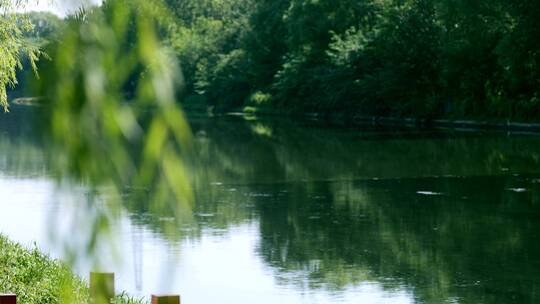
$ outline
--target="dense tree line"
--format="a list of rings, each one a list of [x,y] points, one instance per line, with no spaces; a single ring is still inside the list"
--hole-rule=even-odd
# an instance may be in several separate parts
[[[540,20],[540,0],[523,1],[483,0],[476,1],[456,0],[164,0],[174,18],[161,32],[180,60],[185,82],[181,96],[188,106],[209,106],[224,110],[251,107],[289,112],[354,113],[374,115],[439,117],[437,116],[534,119],[540,117]],[[60,26],[53,16],[35,15],[29,17],[37,26],[25,34],[42,39],[51,37]],[[4,74],[0,86],[14,83],[13,74]],[[9,64],[12,72],[17,62],[12,60]]]
[[[230,0],[167,0],[181,21],[171,40],[183,64],[188,100],[199,102],[206,100],[209,104],[224,108],[252,105],[260,107],[264,105],[283,110],[332,112],[341,111],[383,115],[472,116],[535,118],[540,115],[539,107],[540,77],[539,73],[540,1],[395,0],[316,0]]]

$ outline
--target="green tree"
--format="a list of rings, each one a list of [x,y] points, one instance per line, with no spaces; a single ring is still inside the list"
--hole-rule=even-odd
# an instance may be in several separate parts
[[[51,41],[60,32],[62,25],[62,21],[59,17],[54,14],[46,12],[29,12],[31,13],[24,14],[23,18],[27,19],[32,26],[29,31],[27,31],[23,34],[29,39],[40,45],[43,45]]]
[[[441,60],[440,75],[443,86],[443,95],[447,100],[449,108],[458,115],[477,115],[487,110],[494,112],[494,104],[489,104],[486,88],[498,82],[499,72],[495,50],[503,32],[502,24],[504,19],[504,15],[496,1],[438,1],[437,6],[439,23],[442,28],[440,40],[441,46]]]
[[[495,87],[492,95],[499,103],[503,103],[504,109],[514,115],[537,118],[540,113],[540,52],[539,54],[540,44],[538,38],[540,34],[540,22],[538,18],[540,11],[540,1],[501,1],[505,34],[501,39],[494,53],[497,54],[503,81]]]
[[[17,83],[17,70],[22,68],[21,58],[23,54],[27,56],[31,65],[34,70],[36,69],[36,63],[40,55],[39,48],[25,37],[25,32],[32,30],[33,27],[31,23],[20,15],[14,12],[16,8],[24,7],[25,1],[0,0],[0,107],[3,107],[4,111],[8,111],[7,88],[14,87]]]
[[[252,0],[221,1],[217,0],[196,1],[190,0],[170,0],[165,1],[175,14],[177,21],[175,28],[171,33],[170,42],[176,52],[181,63],[186,82],[185,95],[198,95],[203,96],[213,104],[218,98],[223,103],[237,104],[237,100],[242,100],[242,96],[238,96],[234,94],[222,94],[224,89],[231,93],[249,91],[249,86],[241,72],[245,63],[242,42],[242,38],[248,27],[247,20],[251,10]]]

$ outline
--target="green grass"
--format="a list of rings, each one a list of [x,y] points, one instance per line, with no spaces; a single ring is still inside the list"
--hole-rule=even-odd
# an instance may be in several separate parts
[[[68,267],[57,260],[55,260],[39,252],[37,248],[29,249],[10,241],[4,236],[0,234],[0,293],[10,293],[17,294],[19,304],[43,304],[66,303],[89,303],[89,290],[86,282],[72,273]],[[117,304],[141,304],[146,302],[142,299],[138,299],[130,297],[124,292],[113,302]]]

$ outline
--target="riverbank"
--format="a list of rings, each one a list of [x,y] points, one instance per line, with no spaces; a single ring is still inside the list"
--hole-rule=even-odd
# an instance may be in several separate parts
[[[301,113],[280,111],[268,108],[244,107],[233,111],[225,112],[226,115],[252,115],[264,117],[284,117],[294,119],[300,119],[315,120],[328,123],[346,126],[361,126],[370,125],[392,127],[390,126],[403,127],[410,127],[430,129],[446,129],[459,130],[482,131],[500,131],[509,132],[540,133],[540,123],[535,121],[515,121],[499,119],[489,119],[437,118],[415,117],[401,117],[373,116],[351,113],[340,112],[330,113],[319,113],[315,112],[307,113]],[[187,111],[195,110],[201,112],[200,109],[192,109],[188,107]]]
[[[189,113],[201,113],[205,115],[251,115],[268,117],[315,120],[328,123],[346,126],[361,126],[370,125],[383,126],[412,127],[432,129],[445,129],[479,131],[500,131],[511,132],[540,133],[540,122],[534,121],[517,121],[498,119],[456,118],[397,117],[381,116],[373,116],[344,112],[335,112],[331,113],[315,112],[301,113],[274,109],[270,107],[255,107],[249,106],[226,111],[215,111],[213,107],[208,107],[204,105],[186,104],[182,104],[185,111]],[[43,99],[39,97],[30,97],[13,99],[12,104],[20,106],[37,106],[42,105]]]
[[[89,290],[86,282],[82,279],[72,273],[66,265],[43,254],[36,248],[29,249],[22,246],[9,240],[4,236],[0,234],[0,293],[17,294],[19,303],[24,304],[33,304],[37,303],[44,304],[67,303],[89,303]],[[120,304],[141,304],[145,301],[130,298],[123,294],[116,299],[113,303]]]

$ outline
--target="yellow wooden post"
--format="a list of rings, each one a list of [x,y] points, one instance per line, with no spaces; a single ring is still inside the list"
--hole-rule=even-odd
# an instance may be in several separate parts
[[[152,299],[151,304],[180,304],[180,296],[178,295],[152,295]]]
[[[90,275],[90,295],[92,304],[109,304],[115,296],[115,290],[114,273],[96,273],[92,272]]]

